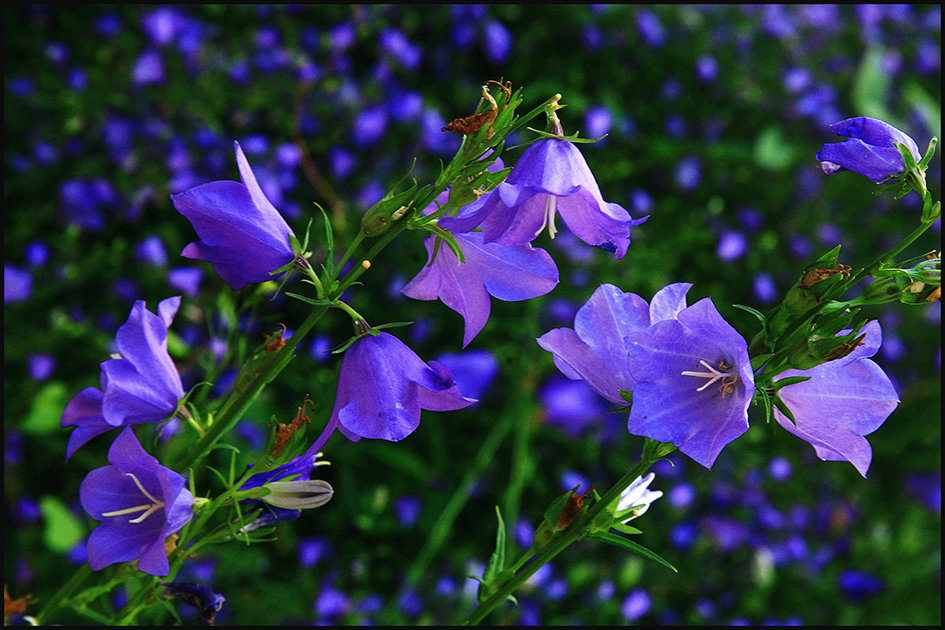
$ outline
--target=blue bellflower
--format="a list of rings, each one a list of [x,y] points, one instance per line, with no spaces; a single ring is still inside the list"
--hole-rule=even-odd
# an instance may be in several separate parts
[[[775,407],[775,417],[778,423],[791,433],[810,443],[820,459],[827,461],[849,461],[865,477],[871,461],[872,451],[869,443],[864,436],[877,430],[900,403],[891,381],[878,365],[869,358],[877,352],[882,342],[880,323],[872,320],[860,330],[865,336],[863,342],[845,357],[826,362],[808,370],[789,370],[778,375],[778,379],[807,375],[810,380],[787,385],[777,392],[793,415],[795,424]]]
[[[344,354],[340,368],[336,398],[329,426],[336,425],[347,437],[379,439],[398,441],[410,435],[419,425],[421,409],[439,411],[460,409],[475,403],[476,399],[466,398],[457,390],[450,372],[444,365],[434,361],[427,364],[399,339],[385,332],[380,332],[378,336],[366,335],[356,340]]]
[[[171,196],[176,209],[190,220],[200,240],[187,245],[181,253],[184,257],[211,262],[219,276],[235,290],[252,283],[262,282],[272,279],[271,272],[291,262],[294,256],[289,237],[295,235],[263,192],[238,142],[234,142],[238,168],[243,184],[232,181],[216,181],[200,185]]]
[[[268,485],[272,493],[259,500],[246,500],[246,504],[257,504],[264,501],[267,505],[260,516],[262,525],[278,521],[298,519],[303,509],[324,505],[333,496],[333,489],[326,481],[309,479],[311,472],[319,465],[318,458],[322,453],[307,451],[307,452],[272,470],[253,475],[239,487],[241,491]],[[260,524],[255,521],[242,530],[249,531],[259,528]],[[292,501],[286,502],[286,492],[294,494]]]
[[[618,260],[624,256],[630,243],[630,228],[643,222],[646,218],[634,220],[621,205],[604,201],[598,185],[581,152],[573,143],[563,139],[541,139],[527,148],[505,181],[489,193],[465,208],[457,216],[440,219],[439,225],[455,233],[465,233],[481,226],[484,243],[495,242],[508,245],[521,245],[532,242],[546,226],[552,239],[556,233],[555,216],[559,212],[571,231],[586,243],[613,252]]]
[[[631,333],[625,337],[630,373],[636,381],[628,424],[628,432],[663,442],[672,442],[684,453],[707,468],[711,467],[722,448],[748,429],[747,411],[755,389],[752,369],[745,340],[719,314],[709,297],[686,307],[685,294],[690,285],[672,285],[676,299],[675,305],[654,316],[651,310],[651,325],[646,329]]]
[[[439,299],[447,306],[462,315],[465,322],[463,347],[467,346],[486,324],[491,310],[489,295],[504,301],[521,301],[547,294],[558,284],[558,271],[552,258],[545,250],[533,248],[529,245],[505,245],[498,243],[484,243],[481,232],[455,235],[467,261],[461,265],[452,249],[441,243],[435,259],[432,259],[435,237],[428,237],[425,242],[430,262],[401,290],[406,295],[414,299],[425,300]]]
[[[181,297],[175,296],[159,302],[156,315],[148,311],[144,301],[136,301],[127,320],[116,332],[116,345],[120,356],[101,363],[101,389],[90,387],[81,391],[67,404],[61,419],[61,427],[75,426],[67,445],[66,456],[67,460],[82,445],[96,436],[118,427],[163,420],[174,414],[184,394],[179,374],[167,350],[167,331],[179,307]]]
[[[91,568],[96,571],[114,563],[138,560],[137,570],[156,576],[167,576],[170,570],[164,539],[182,528],[191,518],[194,498],[186,488],[186,481],[183,476],[159,464],[158,460],[144,451],[130,427],[126,427],[115,440],[108,453],[108,460],[112,465],[92,470],[80,484],[80,501],[83,508],[92,518],[102,522],[90,535],[87,546],[88,560]]]
[[[905,144],[917,162],[922,159],[916,142],[908,135],[883,121],[868,117],[854,117],[831,124],[829,128],[834,134],[848,138],[842,142],[825,144],[815,157],[821,164],[821,168],[827,175],[844,170],[851,170],[878,183],[889,177],[904,173],[905,167],[902,155],[892,143],[897,142]]]

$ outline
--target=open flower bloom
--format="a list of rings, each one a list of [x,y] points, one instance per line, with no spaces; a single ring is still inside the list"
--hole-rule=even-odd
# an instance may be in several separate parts
[[[918,147],[915,141],[905,133],[883,121],[868,117],[854,117],[831,124],[829,128],[833,133],[848,138],[842,142],[824,144],[821,150],[814,157],[821,162],[821,169],[828,174],[849,169],[878,183],[891,176],[904,173],[905,166],[902,155],[892,143],[897,142],[906,144],[917,163],[921,158]]]
[[[442,242],[434,260],[430,261],[401,291],[412,299],[427,300],[439,299],[447,306],[463,316],[465,323],[463,347],[469,344],[487,322],[491,307],[489,295],[505,301],[521,301],[544,295],[552,290],[558,283],[558,271],[552,258],[545,250],[532,248],[530,244],[518,245],[505,245],[498,243],[484,243],[482,233],[455,234],[466,259],[466,263],[460,264],[454,252]],[[435,237],[430,236],[425,242],[429,257],[432,257]]]
[[[176,209],[191,222],[200,240],[186,245],[181,254],[186,257],[211,262],[219,276],[234,289],[239,289],[248,284],[262,282],[272,279],[270,273],[291,262],[295,257],[288,237],[294,234],[279,213],[266,197],[259,185],[238,142],[234,142],[237,164],[243,184],[233,181],[214,181],[171,196]]]
[[[810,380],[787,385],[777,392],[793,415],[796,425],[775,407],[775,417],[778,423],[788,431],[811,444],[820,459],[828,461],[849,461],[865,477],[871,461],[871,446],[864,436],[878,429],[899,404],[898,396],[890,380],[878,365],[870,359],[879,349],[882,339],[879,321],[870,321],[860,331],[866,334],[863,343],[846,356],[822,364],[808,370],[789,370],[779,374],[775,382],[784,378],[809,375]]]
[[[648,490],[649,485],[655,477],[655,473],[651,472],[644,477],[637,477],[621,494],[617,505],[615,511],[618,512],[632,508],[636,508],[631,512],[629,517],[620,521],[625,524],[631,520],[640,516],[646,512],[652,502],[663,496],[663,491]]]
[[[419,425],[421,409],[440,411],[460,409],[475,403],[476,399],[466,398],[458,391],[448,368],[436,361],[426,363],[396,337],[382,331],[378,336],[366,335],[359,338],[345,352],[341,363],[336,397],[330,423],[337,424],[345,435],[366,438],[398,441],[410,435]]]
[[[100,389],[90,387],[79,392],[66,406],[61,419],[61,426],[76,426],[69,439],[66,454],[67,459],[82,445],[94,437],[117,427],[163,420],[173,414],[184,394],[179,374],[167,351],[167,331],[180,305],[180,295],[160,301],[156,315],[148,311],[144,301],[137,301],[132,308],[129,318],[117,331],[116,344],[120,357],[101,362]]]
[[[552,239],[556,233],[555,216],[559,212],[570,230],[584,242],[614,253],[617,259],[624,257],[630,242],[630,228],[643,222],[645,218],[634,221],[621,205],[604,201],[597,183],[579,149],[571,142],[561,139],[542,139],[529,146],[518,161],[506,180],[489,193],[465,208],[457,216],[440,219],[439,225],[455,233],[465,233],[481,225],[484,243],[495,242],[510,245],[520,245],[532,242],[546,226]]]
[[[138,560],[137,568],[142,572],[157,576],[169,575],[169,564],[165,548],[165,539],[182,528],[191,518],[194,498],[186,488],[186,481],[183,476],[161,465],[141,447],[130,427],[126,427],[115,440],[108,453],[108,460],[112,465],[92,470],[80,484],[80,501],[83,508],[92,518],[102,522],[90,535],[87,546],[89,566],[94,570],[99,570],[113,563]]]
[[[602,284],[577,312],[573,329],[563,327],[551,330],[537,339],[538,345],[553,354],[555,364],[564,375],[573,380],[583,380],[597,393],[613,403],[626,403],[618,390],[632,391],[637,383],[629,369],[629,357],[624,338],[632,332],[646,329],[653,322],[674,316],[685,304],[685,293],[692,286],[683,282],[664,287],[655,294],[650,305],[641,297],[633,293],[625,293],[612,284]]]
[[[746,341],[721,317],[709,297],[685,307],[684,292],[676,292],[683,299],[657,317],[651,316],[651,325],[644,330],[630,333],[625,339],[628,353],[630,374],[636,381],[628,424],[628,432],[663,442],[672,442],[684,453],[707,468],[711,467],[722,448],[748,429],[747,411],[755,389]]]

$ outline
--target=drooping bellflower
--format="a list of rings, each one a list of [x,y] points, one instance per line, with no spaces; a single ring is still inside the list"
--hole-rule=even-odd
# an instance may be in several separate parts
[[[100,434],[118,427],[163,420],[175,412],[184,394],[180,377],[167,349],[167,331],[180,305],[180,295],[160,301],[156,315],[148,311],[144,301],[136,301],[127,320],[117,331],[115,342],[120,356],[101,363],[101,389],[90,387],[79,392],[66,406],[61,419],[62,427],[75,426],[67,445],[67,460],[83,444]]]
[[[440,225],[454,233],[464,233],[481,226],[485,243],[496,242],[508,245],[521,245],[532,242],[546,226],[552,239],[556,233],[555,216],[559,213],[571,231],[586,243],[613,252],[618,260],[624,256],[630,243],[630,228],[643,222],[646,218],[634,220],[621,205],[604,201],[598,185],[581,152],[571,141],[548,138],[537,141],[527,148],[505,181],[455,216],[440,219]]]
[[[87,546],[89,566],[96,571],[114,563],[138,560],[137,568],[142,572],[157,576],[167,576],[170,570],[165,547],[165,539],[182,528],[191,518],[194,498],[186,488],[186,481],[183,476],[159,464],[158,460],[144,451],[130,427],[126,427],[115,440],[108,453],[108,460],[112,465],[92,470],[80,484],[80,501],[83,508],[92,518],[102,522],[90,535]]]
[[[433,261],[435,237],[428,237],[425,242],[429,258],[428,263],[401,291],[412,299],[427,300],[439,299],[447,306],[462,315],[465,322],[463,347],[467,346],[486,324],[491,308],[489,296],[506,301],[521,301],[547,294],[558,284],[558,271],[552,258],[545,250],[533,248],[530,244],[518,245],[505,245],[498,243],[484,243],[482,233],[454,234],[467,261],[460,265],[454,252],[442,242]]]
[[[396,337],[382,331],[377,336],[367,335],[358,338],[345,352],[341,362],[336,398],[329,426],[334,424],[350,437],[398,441],[408,436],[419,426],[421,409],[440,411],[460,409],[475,403],[476,399],[466,398],[458,390],[447,367],[436,361],[425,362]]]
[[[791,433],[810,443],[820,459],[827,461],[849,461],[865,477],[871,461],[872,451],[869,443],[864,436],[876,431],[899,404],[899,399],[891,381],[877,364],[870,359],[878,350],[882,341],[880,322],[872,321],[865,325],[861,331],[865,336],[862,343],[847,356],[823,363],[809,370],[789,370],[779,374],[775,382],[788,377],[807,376],[809,380],[788,385],[778,390],[778,394],[794,416],[795,424],[775,407],[775,417],[778,423]]]
[[[711,467],[722,448],[748,429],[747,411],[755,389],[752,369],[745,340],[719,314],[709,297],[687,307],[685,300],[686,285],[670,285],[684,290],[675,292],[680,301],[656,317],[651,313],[651,324],[648,328],[631,333],[625,337],[631,375],[636,381],[628,424],[628,432],[663,442],[672,442],[684,453],[707,468]]]
[[[252,283],[262,282],[272,279],[270,273],[291,262],[294,256],[289,237],[295,235],[263,192],[238,142],[234,142],[237,164],[243,184],[232,181],[216,181],[201,185],[171,196],[176,209],[190,220],[200,239],[187,245],[182,252],[184,257],[211,262],[219,276],[235,290]]]
[[[908,135],[884,121],[868,117],[854,117],[831,124],[829,128],[834,134],[848,138],[842,142],[825,144],[815,157],[821,164],[821,168],[827,174],[849,169],[878,183],[889,177],[901,174],[906,170],[902,155],[892,143],[897,142],[906,144],[917,163],[922,158],[915,140]]]

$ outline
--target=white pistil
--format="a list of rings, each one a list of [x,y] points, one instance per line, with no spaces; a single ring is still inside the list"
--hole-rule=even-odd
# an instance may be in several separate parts
[[[557,230],[554,221],[556,210],[556,196],[551,194],[546,194],[546,203],[544,213],[543,222],[539,229],[535,232],[535,236],[539,235],[547,225],[550,238],[554,239]]]
[[[142,515],[134,519],[129,520],[130,523],[139,523],[143,521],[154,512],[164,507],[164,503],[151,495],[142,485],[135,475],[131,473],[125,473],[127,476],[131,477],[137,487],[152,503],[149,503],[110,512],[101,514],[105,517],[110,517],[126,515],[144,511]]]
[[[700,360],[700,364],[709,370],[708,372],[682,371],[681,374],[687,376],[691,376],[710,379],[704,384],[695,391],[703,391],[718,380],[734,376],[732,372],[721,372],[715,369],[704,360]],[[727,369],[723,361],[720,365],[723,369]]]

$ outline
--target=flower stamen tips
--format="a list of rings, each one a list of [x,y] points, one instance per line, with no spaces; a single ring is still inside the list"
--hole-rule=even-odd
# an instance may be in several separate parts
[[[704,360],[700,360],[700,364],[706,368],[709,372],[683,371],[680,373],[685,376],[691,376],[708,379],[708,381],[696,390],[701,392],[717,381],[721,381],[720,389],[722,393],[723,397],[733,391],[735,382],[739,379],[735,373],[729,371],[731,368],[723,361],[718,362],[720,371],[714,368]]]

